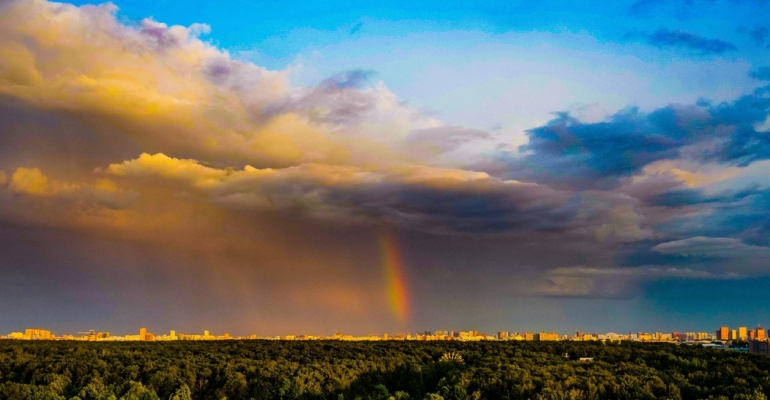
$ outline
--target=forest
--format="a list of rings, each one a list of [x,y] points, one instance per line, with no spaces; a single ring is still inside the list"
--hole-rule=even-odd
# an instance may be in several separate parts
[[[337,399],[417,400],[502,399],[765,399],[770,389],[770,357],[733,351],[683,345],[627,342],[617,343],[585,342],[528,342],[392,341],[370,342],[317,341],[121,342],[21,341],[0,341],[0,399],[91,400],[161,400]],[[589,362],[580,357],[593,357]]]

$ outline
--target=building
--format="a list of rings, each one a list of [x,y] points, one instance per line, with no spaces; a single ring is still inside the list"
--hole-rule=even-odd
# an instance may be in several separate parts
[[[508,332],[506,332],[500,331],[499,333],[498,331],[497,338],[499,340],[508,340],[508,336],[509,336]]]
[[[27,328],[23,336],[24,339],[33,340],[51,340],[54,336],[50,331],[38,328]]]
[[[748,339],[747,328],[745,327],[739,327],[738,330],[738,336],[739,340],[741,340],[745,341]]]
[[[142,341],[146,341],[147,339],[147,330],[145,327],[141,327],[139,330],[139,340]]]
[[[523,336],[525,341],[531,341],[535,340],[535,334],[531,333],[524,333],[524,335]]]
[[[549,333],[545,332],[541,332],[537,334],[535,334],[534,340],[539,341],[554,341],[559,340],[559,336],[558,333],[549,332],[551,333]]]
[[[716,332],[716,336],[717,340],[722,340],[724,341],[729,340],[729,327],[725,326],[721,326]]]
[[[732,330],[731,329],[730,340],[737,340],[738,338],[737,330]]]
[[[756,329],[756,333],[755,338],[758,340],[762,340],[766,338],[766,333],[764,329],[760,326],[759,325]]]
[[[762,340],[749,340],[749,352],[757,354],[770,355],[770,342],[766,339]]]

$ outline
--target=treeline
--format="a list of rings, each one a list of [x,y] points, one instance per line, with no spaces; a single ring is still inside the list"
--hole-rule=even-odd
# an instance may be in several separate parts
[[[127,400],[268,399],[458,399],[765,399],[770,389],[770,357],[736,352],[666,344],[566,342],[362,342],[309,341],[145,342],[90,342],[0,341],[0,399],[16,400],[31,399]],[[465,362],[441,361],[441,357],[448,352],[458,353]],[[577,361],[581,357],[594,357],[592,362]]]

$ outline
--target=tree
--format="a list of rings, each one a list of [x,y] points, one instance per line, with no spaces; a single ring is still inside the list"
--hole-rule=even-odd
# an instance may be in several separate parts
[[[169,399],[170,400],[192,400],[190,388],[185,384],[182,384],[176,391]]]

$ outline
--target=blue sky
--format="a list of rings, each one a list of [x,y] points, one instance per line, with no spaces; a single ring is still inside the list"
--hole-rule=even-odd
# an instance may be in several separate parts
[[[372,70],[402,100],[415,107],[435,112],[446,122],[486,129],[522,130],[532,128],[550,119],[553,112],[570,111],[596,120],[629,105],[649,110],[672,103],[692,103],[702,97],[721,102],[752,91],[762,83],[748,76],[749,69],[767,61],[766,43],[758,43],[751,33],[764,26],[761,10],[768,10],[766,3],[753,1],[689,2],[665,1],[603,3],[599,2],[544,2],[404,3],[296,2],[287,5],[270,2],[240,2],[224,7],[204,1],[186,3],[182,7],[174,1],[118,3],[119,15],[134,21],[149,17],[171,24],[206,23],[212,32],[204,37],[238,58],[272,69],[294,68],[292,80],[299,85],[314,85],[334,73],[351,69]],[[707,52],[684,44],[651,44],[648,36],[659,30],[688,33],[712,41],[723,41],[735,47],[720,53]]]
[[[0,264],[0,304],[8,304],[9,323],[0,322],[0,331],[50,323],[58,330],[80,331],[98,324],[126,331],[139,324],[154,324],[158,329],[200,330],[202,325],[232,327],[233,332],[270,334],[389,331],[431,329],[636,331],[641,330],[712,330],[718,324],[770,324],[770,313],[740,296],[759,297],[770,274],[770,176],[770,22],[770,2],[759,0],[644,0],[620,2],[303,2],[117,1],[114,5],[17,0],[1,2],[0,31],[9,39],[0,45],[0,72],[0,158],[0,245],[19,250]],[[388,302],[378,244],[386,236],[395,238],[401,258],[412,318]],[[35,293],[29,301],[13,303],[23,285]]]

